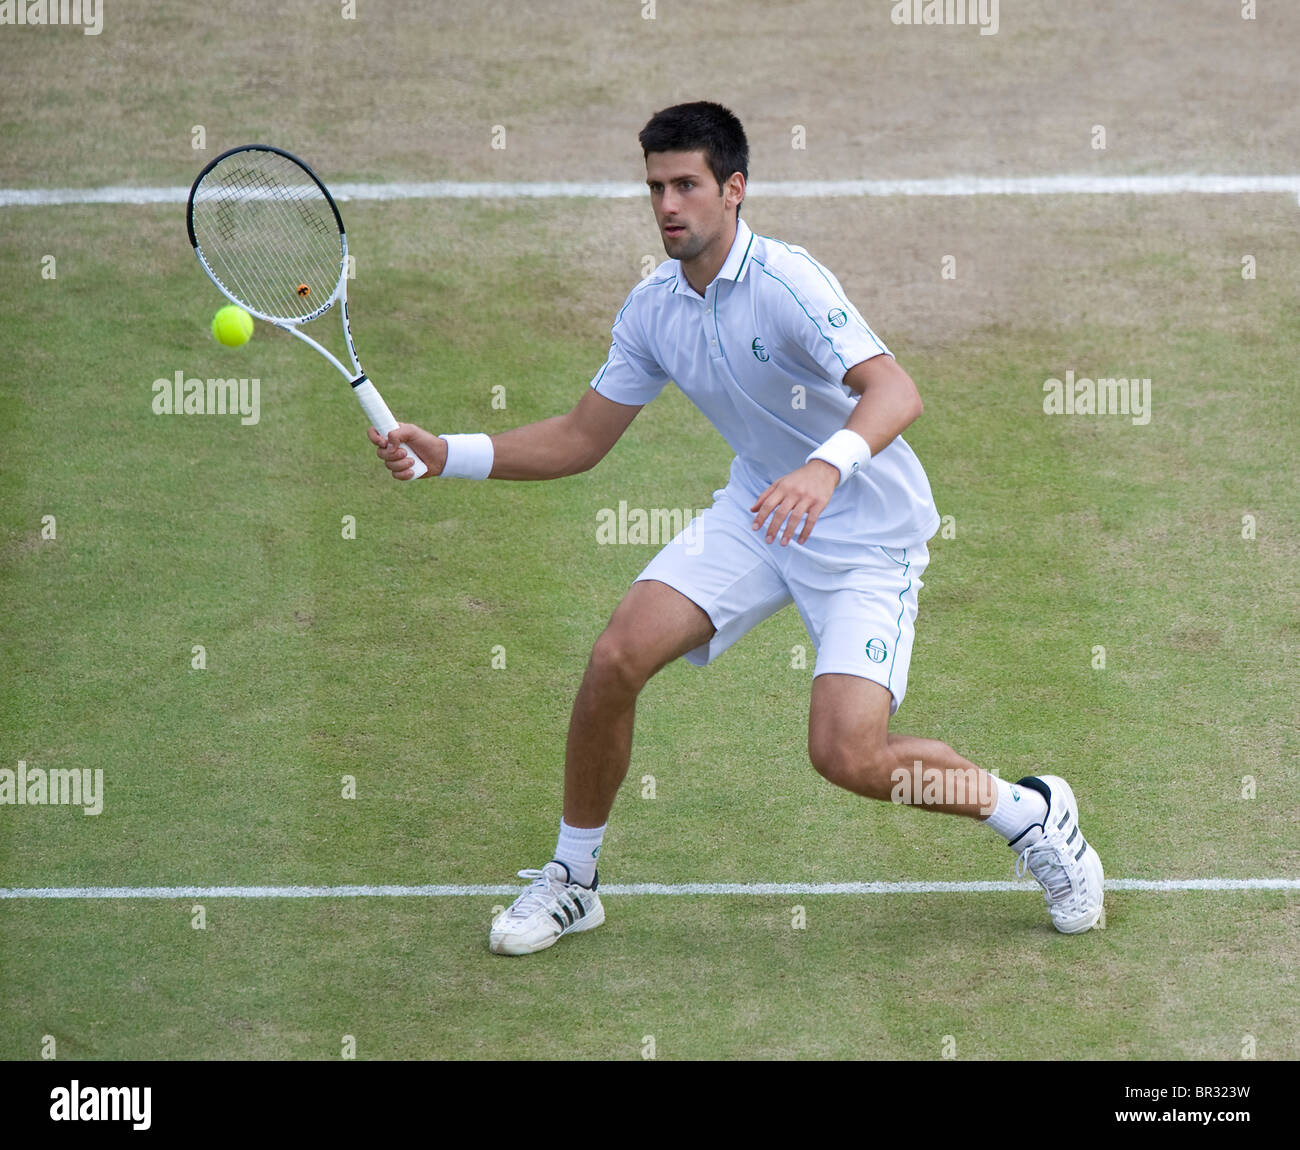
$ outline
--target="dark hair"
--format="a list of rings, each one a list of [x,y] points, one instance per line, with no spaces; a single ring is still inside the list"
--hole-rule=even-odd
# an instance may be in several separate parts
[[[720,189],[732,173],[739,172],[748,180],[748,142],[741,122],[730,110],[716,103],[703,101],[676,105],[656,112],[637,136],[646,158],[652,153],[702,151]]]

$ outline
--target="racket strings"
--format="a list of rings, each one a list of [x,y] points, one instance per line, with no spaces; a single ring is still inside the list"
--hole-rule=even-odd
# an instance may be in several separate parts
[[[310,275],[319,283],[334,279],[333,269],[327,265],[323,273],[313,254],[308,255],[290,249],[295,245],[285,242],[283,228],[288,221],[271,217],[265,212],[254,210],[245,219],[248,242],[231,250],[231,263],[237,265],[246,283],[257,282],[274,290],[275,300],[288,314],[281,318],[293,318],[308,314],[319,305],[320,299],[313,301],[298,294],[298,286]],[[241,194],[246,197],[266,181],[259,179],[241,188]],[[327,258],[336,258],[337,229],[327,252]],[[311,265],[310,271],[303,266],[309,261]]]
[[[293,161],[274,152],[250,151],[237,153],[208,172],[193,198],[193,224],[200,252],[222,285],[251,309],[272,318],[298,321],[320,310],[332,297],[343,272],[341,232],[333,211],[317,183]]]
[[[218,250],[218,257],[223,258],[233,275],[227,285],[236,295],[248,291],[248,301],[256,306],[259,297],[265,299],[254,285],[275,286],[277,296],[283,296],[283,289],[289,279],[294,278],[290,262],[282,253],[283,245],[277,245],[275,235],[253,214],[245,214],[240,221],[241,233],[234,222],[238,200],[223,199],[216,214],[225,217],[228,225],[222,237],[230,243],[236,234],[241,234],[242,243]],[[282,301],[278,298],[273,301],[278,304]]]
[[[228,233],[238,231],[234,221],[237,206],[250,209],[239,215],[247,231],[248,243],[230,251],[233,257],[239,250],[252,257],[240,264],[246,274],[252,270],[284,292],[291,288],[298,297],[298,287],[309,274],[319,283],[335,281],[333,264],[338,257],[338,232],[331,213],[328,225],[317,208],[325,208],[325,199],[313,182],[291,186],[280,177],[285,173],[302,181],[303,173],[287,162],[275,164],[279,171],[268,170],[265,166],[248,162],[232,167],[228,176],[223,175],[219,212],[226,212]],[[291,216],[279,208],[288,202],[297,206],[299,223],[311,233],[328,241],[323,254],[326,262],[320,263],[320,248],[303,248],[307,236],[296,229]],[[294,308],[300,315],[312,311],[320,300]],[[283,159],[273,153],[250,153],[274,162]],[[319,202],[314,206],[307,199],[308,195]]]
[[[281,177],[281,173],[250,162],[234,167],[228,178],[223,178],[221,205],[229,217],[241,220],[246,241],[230,248],[231,261],[242,281],[264,298],[268,288],[282,318],[298,318],[316,310],[322,299],[300,294],[299,286],[314,279],[318,286],[328,283],[332,287],[337,278],[336,267],[341,249],[336,224],[326,224],[305,197],[313,197],[323,209],[326,201],[314,183],[289,185]],[[309,245],[310,234],[327,241],[324,251]],[[291,177],[304,178],[295,165],[277,164],[278,169],[289,165]],[[251,153],[277,161],[281,159],[273,153]],[[297,219],[285,209],[291,203],[297,208]],[[268,306],[257,310],[276,311]]]

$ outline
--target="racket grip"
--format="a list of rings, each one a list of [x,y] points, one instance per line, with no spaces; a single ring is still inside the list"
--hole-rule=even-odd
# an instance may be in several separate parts
[[[399,425],[372,382],[364,375],[353,383],[354,393],[370,422],[381,435],[386,435]],[[414,472],[413,479],[418,479],[427,473],[428,467],[414,452],[409,446],[404,444],[403,448],[413,462]]]

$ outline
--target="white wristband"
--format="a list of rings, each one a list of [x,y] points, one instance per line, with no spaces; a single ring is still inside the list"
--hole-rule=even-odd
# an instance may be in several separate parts
[[[817,449],[808,456],[805,463],[818,458],[835,466],[840,473],[840,479],[837,487],[842,485],[854,474],[866,467],[871,457],[870,448],[864,439],[856,433],[846,428],[836,432]]]
[[[482,433],[439,435],[447,444],[447,458],[439,477],[477,479],[485,479],[490,476],[494,459],[494,450],[490,436]]]

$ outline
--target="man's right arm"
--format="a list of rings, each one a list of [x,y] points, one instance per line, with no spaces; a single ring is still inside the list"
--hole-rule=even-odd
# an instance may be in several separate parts
[[[492,436],[494,455],[490,478],[521,480],[551,479],[579,473],[594,467],[614,445],[641,409],[641,405],[626,405],[612,401],[589,387],[576,406],[568,413]]]
[[[572,411],[491,436],[493,451],[490,479],[545,480],[579,473],[594,467],[615,444],[643,406],[618,403],[589,388]],[[411,478],[410,464],[399,444],[408,444],[429,467],[429,476],[440,475],[448,458],[446,441],[416,425],[402,423],[385,438],[370,428],[370,439],[396,479]]]

